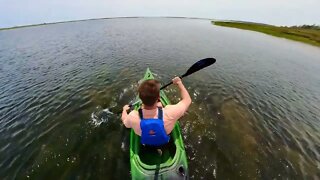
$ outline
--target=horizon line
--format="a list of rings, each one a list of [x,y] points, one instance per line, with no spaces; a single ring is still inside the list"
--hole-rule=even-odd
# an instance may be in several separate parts
[[[119,16],[117,17],[107,17],[95,18],[83,19],[79,19],[63,21],[44,22],[43,23],[31,24],[21,25],[6,27],[0,27],[0,30],[12,29],[17,28],[21,28],[28,27],[45,25],[56,24],[73,22],[77,22],[93,20],[111,19],[131,18],[178,18],[195,19],[211,20],[215,20],[211,18],[189,17],[181,16]]]
[[[104,17],[98,18],[80,19],[73,20],[63,21],[45,22],[36,24],[32,24],[20,25],[8,27],[0,27],[0,30],[8,30],[12,29],[30,27],[35,26],[50,25],[55,24],[59,24],[73,22],[77,22],[93,20],[113,19],[130,18],[175,18],[194,19],[198,19],[214,21],[223,21],[242,22],[256,23],[260,24],[271,25],[273,24],[268,24],[256,22],[241,20],[229,20],[223,19],[225,20],[220,19],[210,18],[194,17],[178,16],[120,16],[118,17]]]

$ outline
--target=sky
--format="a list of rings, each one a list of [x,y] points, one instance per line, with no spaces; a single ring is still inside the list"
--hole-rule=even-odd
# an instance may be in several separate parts
[[[96,18],[117,17],[145,16],[150,17],[166,16],[185,17],[192,17],[227,20],[239,20],[248,21],[278,25],[291,25],[314,24],[320,25],[320,0],[0,0],[0,27],[8,27],[35,24],[86,19]]]

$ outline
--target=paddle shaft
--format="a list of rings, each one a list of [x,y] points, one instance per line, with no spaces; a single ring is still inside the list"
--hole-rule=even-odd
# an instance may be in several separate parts
[[[168,83],[160,88],[160,90],[161,90],[174,83],[172,81]],[[181,79],[186,76],[179,76],[180,80]]]

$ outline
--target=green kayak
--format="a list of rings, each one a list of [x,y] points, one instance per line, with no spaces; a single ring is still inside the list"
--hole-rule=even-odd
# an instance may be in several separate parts
[[[189,179],[187,159],[180,127],[179,122],[177,122],[173,130],[170,135],[170,141],[165,148],[161,148],[161,153],[155,149],[151,148],[149,149],[144,146],[140,144],[140,136],[136,135],[133,130],[131,130],[130,137],[130,157],[131,173],[132,179]],[[171,103],[165,94],[161,89],[160,94],[161,98],[161,102],[164,107]],[[153,74],[148,67],[144,76],[143,80],[154,79]],[[134,109],[137,110],[141,107],[141,102],[135,105]]]

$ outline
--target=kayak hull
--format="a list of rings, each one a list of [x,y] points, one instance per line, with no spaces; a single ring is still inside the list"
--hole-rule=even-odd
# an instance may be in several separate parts
[[[170,135],[170,141],[167,148],[158,153],[153,149],[149,150],[144,147],[140,142],[140,136],[136,135],[132,129],[130,133],[130,159],[131,173],[132,179],[189,179],[188,167],[186,154],[180,127],[178,120]],[[161,89],[160,94],[160,98],[161,102],[164,107],[170,104],[169,100],[163,91]],[[143,79],[143,80],[154,79],[152,72],[148,68]],[[134,109],[137,110],[141,107],[141,102],[135,105]]]

